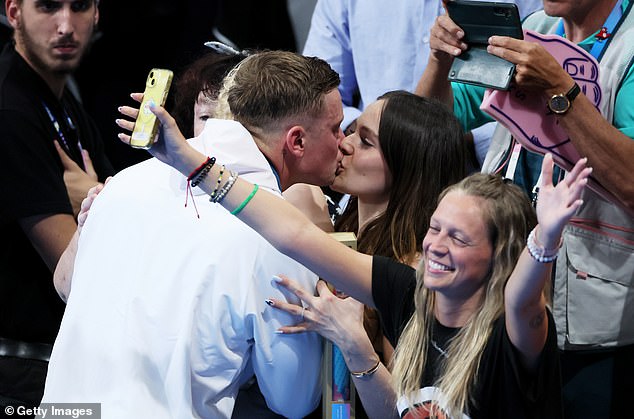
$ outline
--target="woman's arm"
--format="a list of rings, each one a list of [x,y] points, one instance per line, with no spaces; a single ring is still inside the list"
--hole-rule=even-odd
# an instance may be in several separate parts
[[[338,289],[370,306],[374,307],[371,291],[372,257],[359,253],[338,242],[317,227],[298,210],[290,204],[266,192],[261,191],[255,194],[239,213],[238,217],[244,222],[258,232],[281,252],[296,260],[321,277],[327,279]],[[154,157],[176,169],[187,176],[204,162],[207,157],[190,146],[180,132],[174,120],[164,108],[156,106],[150,108],[155,113],[161,122],[161,134],[149,151]],[[254,185],[238,177],[235,183],[221,203],[226,209],[233,211],[244,203],[254,190]],[[216,188],[222,162],[217,162],[198,186],[210,195]],[[138,109],[123,106],[120,112],[133,119],[137,116]],[[130,131],[134,125],[132,121],[118,119],[117,123],[122,128]],[[119,138],[129,145],[130,136],[126,134],[119,134]],[[228,176],[224,175],[220,188],[227,183]],[[142,96],[135,95],[136,100]]]
[[[526,247],[521,255],[505,289],[506,330],[512,343],[523,356],[525,364],[530,368],[535,365],[546,341],[549,326],[543,292],[544,286],[551,276],[552,262],[538,261]],[[542,168],[542,177],[537,204],[537,212],[538,224],[534,231],[536,240],[529,236],[528,245],[537,249],[551,249],[546,252],[555,254],[558,249],[562,231],[568,221],[582,203],[579,198],[592,169],[586,167],[587,158],[579,160],[571,171],[556,187],[552,185],[553,157],[549,154],[544,157]]]
[[[295,325],[280,328],[280,332],[289,334],[315,331],[338,346],[353,377],[356,389],[362,401],[365,410],[371,418],[383,418],[398,417],[396,409],[396,394],[391,383],[391,375],[385,366],[381,363],[363,326],[363,305],[352,298],[340,298],[333,294],[323,280],[317,283],[317,296],[308,293],[294,281],[282,276],[277,283],[297,295],[304,307],[275,299],[266,300],[269,305],[301,318],[301,322]],[[369,372],[361,377],[355,377],[355,372]]]

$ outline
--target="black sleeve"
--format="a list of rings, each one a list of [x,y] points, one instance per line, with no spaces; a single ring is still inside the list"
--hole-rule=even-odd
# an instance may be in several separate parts
[[[20,113],[11,111],[1,111],[0,116],[0,175],[2,190],[0,197],[0,212],[4,221],[35,215],[64,213],[73,215],[71,206],[63,179],[63,168],[53,144],[53,138],[48,136],[46,132],[36,126],[33,120]]]
[[[385,334],[391,344],[395,347],[404,327],[414,311],[414,295],[416,283],[416,276],[415,271],[412,267],[397,262],[390,258],[374,255],[373,259],[372,274],[372,292],[373,300],[382,320]]]

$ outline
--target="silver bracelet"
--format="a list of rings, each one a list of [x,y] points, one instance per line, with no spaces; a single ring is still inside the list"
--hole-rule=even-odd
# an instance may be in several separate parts
[[[218,194],[213,197],[210,197],[210,201],[214,203],[220,203],[224,198],[233,186],[238,177],[238,173],[234,171],[230,171],[230,174],[229,178],[223,186]]]
[[[358,378],[362,378],[370,376],[374,374],[378,369],[380,365],[380,360],[377,360],[376,364],[367,370],[359,372],[356,372],[350,371],[350,373],[353,377]]]

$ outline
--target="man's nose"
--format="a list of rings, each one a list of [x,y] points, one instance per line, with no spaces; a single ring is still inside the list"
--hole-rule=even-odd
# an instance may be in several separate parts
[[[70,4],[67,3],[59,10],[55,17],[57,20],[57,28],[58,34],[63,35],[72,34],[74,31],[74,18],[73,13],[71,9]]]

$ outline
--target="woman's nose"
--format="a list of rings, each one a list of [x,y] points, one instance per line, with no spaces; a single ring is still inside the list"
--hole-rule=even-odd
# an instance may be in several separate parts
[[[353,147],[351,142],[351,138],[355,135],[354,133],[342,139],[339,145],[339,147],[341,151],[344,155],[349,155],[353,153]]]

